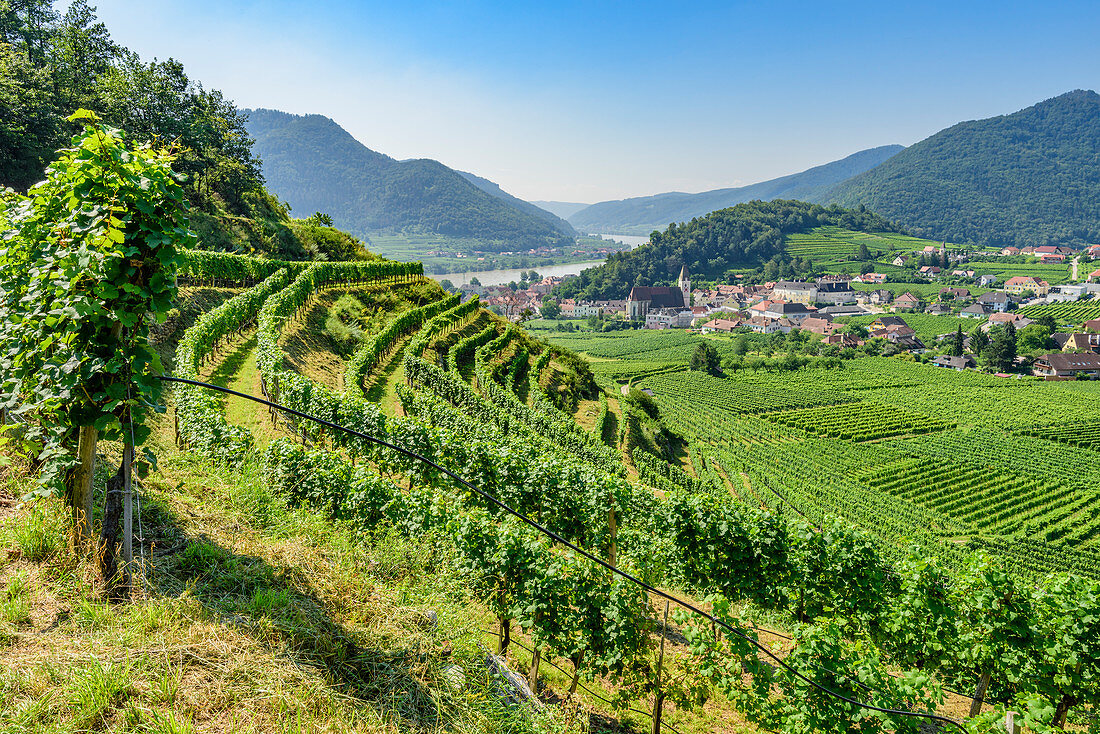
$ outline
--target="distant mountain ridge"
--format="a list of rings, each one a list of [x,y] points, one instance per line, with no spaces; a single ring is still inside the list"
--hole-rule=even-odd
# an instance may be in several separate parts
[[[591,205],[586,203],[553,201],[535,200],[530,203],[544,210],[552,213],[564,219],[568,219],[573,214]]]
[[[670,223],[684,222],[714,211],[757,199],[768,201],[778,199],[817,200],[838,183],[871,169],[902,151],[903,145],[887,145],[858,152],[840,160],[814,167],[801,172],[742,187],[720,189],[693,194],[676,192],[597,203],[575,213],[567,220],[580,231],[643,235],[666,228]]]
[[[840,184],[813,200],[851,206],[861,204],[907,227],[914,235],[960,242],[1000,245],[1100,243],[1100,95],[1093,91],[1075,90],[1008,115],[959,123],[907,148],[883,164]]]
[[[432,159],[399,161],[365,147],[330,118],[319,115],[297,115],[271,110],[245,110],[247,133],[256,140],[253,150],[263,162],[263,174],[270,189],[289,204],[298,216],[308,216],[317,210],[330,215],[338,227],[360,236],[391,232],[426,233],[479,240],[483,249],[500,251],[543,246],[568,246],[574,242],[571,228],[531,205],[521,206],[492,183],[476,177],[480,183]],[[485,186],[495,188],[498,193],[486,191]]]

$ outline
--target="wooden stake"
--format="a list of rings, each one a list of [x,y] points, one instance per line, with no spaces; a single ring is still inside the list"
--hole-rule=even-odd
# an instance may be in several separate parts
[[[669,604],[666,600],[664,615],[663,631],[662,635],[659,655],[656,676],[656,687],[652,715],[652,734],[660,734],[661,728],[661,721],[663,709],[663,703],[665,695],[661,688],[662,679],[664,650],[668,627]]]
[[[123,468],[124,492],[123,497],[123,557],[124,561],[123,582],[128,589],[131,583],[131,572],[133,557],[132,539],[133,535],[132,520],[132,461],[135,448],[128,442],[124,445]]]
[[[85,546],[91,539],[91,524],[93,495],[92,491],[95,453],[99,432],[92,426],[81,426],[79,434],[79,443],[78,447],[79,463],[75,470],[72,503],[74,545]]]

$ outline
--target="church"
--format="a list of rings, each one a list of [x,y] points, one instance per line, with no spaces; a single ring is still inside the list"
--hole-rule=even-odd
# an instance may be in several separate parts
[[[678,280],[678,287],[656,287],[634,286],[629,294],[627,302],[627,317],[632,320],[644,320],[647,314],[652,310],[667,308],[683,310],[690,307],[690,294],[691,286],[685,264],[681,269]]]

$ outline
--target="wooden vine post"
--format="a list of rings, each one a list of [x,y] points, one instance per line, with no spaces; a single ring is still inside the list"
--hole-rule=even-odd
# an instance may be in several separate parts
[[[656,681],[652,714],[652,734],[661,734],[661,721],[665,696],[662,687],[662,679],[665,642],[668,632],[669,601],[665,601],[665,605],[663,627],[659,654],[656,673]]]

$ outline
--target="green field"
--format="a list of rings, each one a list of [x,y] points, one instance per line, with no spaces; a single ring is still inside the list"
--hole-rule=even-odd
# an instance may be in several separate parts
[[[1044,568],[1042,545],[1072,542],[1074,548],[1100,550],[1100,507],[1095,500],[1095,488],[1100,485],[1100,455],[1090,450],[1096,434],[1094,417],[1100,409],[1100,383],[1056,383],[1005,379],[973,372],[957,372],[889,358],[865,358],[847,362],[840,370],[803,370],[796,373],[739,373],[721,378],[683,371],[644,378],[637,384],[652,389],[666,422],[701,446],[720,451],[730,465],[757,478],[810,517],[827,510],[884,535],[924,535],[926,531],[883,516],[894,497],[922,507],[943,531],[930,532],[930,539],[966,535],[992,543],[1005,536],[1035,541],[1019,561],[1030,568]]]
[[[1086,321],[1100,318],[1100,300],[1089,300],[1087,301],[1039,304],[1021,308],[1019,312],[1023,315],[1033,319],[1048,315],[1052,316],[1059,325],[1078,325]]]
[[[785,248],[790,255],[800,257],[808,257],[816,261],[838,262],[844,260],[854,259],[860,245],[865,244],[872,254],[880,252],[884,255],[891,253],[909,253],[922,250],[928,246],[940,247],[942,243],[895,233],[870,233],[847,230],[837,227],[825,226],[816,228],[806,233],[796,233],[787,235]],[[955,249],[949,243],[948,250]]]
[[[1071,268],[1070,264],[1017,263],[977,262],[969,265],[978,273],[987,273],[995,275],[1002,281],[1015,276],[1030,276],[1042,279],[1053,285],[1068,283],[1071,277]]]

